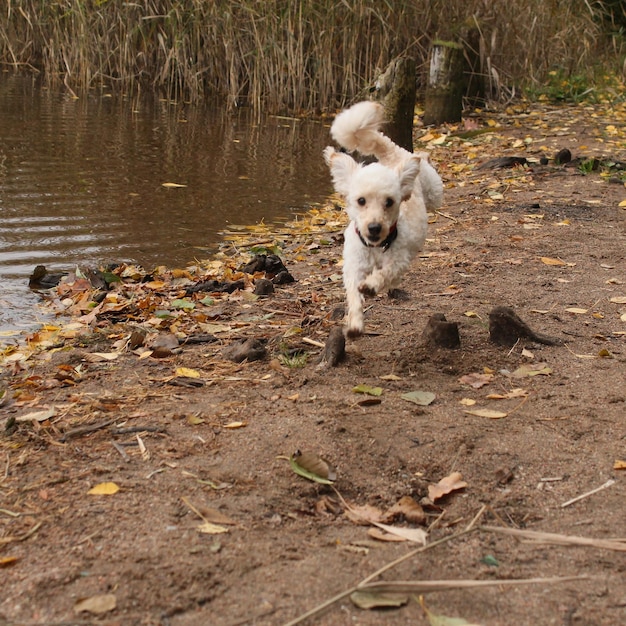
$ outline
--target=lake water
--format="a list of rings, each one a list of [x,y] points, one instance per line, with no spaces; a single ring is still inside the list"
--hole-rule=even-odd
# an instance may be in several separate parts
[[[219,231],[231,225],[286,221],[312,203],[322,202],[331,192],[330,178],[321,154],[329,139],[328,127],[319,122],[276,117],[252,119],[245,110],[229,115],[214,107],[194,107],[147,99],[126,101],[96,94],[77,99],[40,88],[34,79],[0,74],[0,309],[0,330],[33,325],[36,296],[27,288],[28,277],[37,263],[54,270],[132,260],[148,268],[161,264],[178,268],[197,258],[209,258],[219,240]],[[176,183],[186,187],[166,188],[162,183]]]

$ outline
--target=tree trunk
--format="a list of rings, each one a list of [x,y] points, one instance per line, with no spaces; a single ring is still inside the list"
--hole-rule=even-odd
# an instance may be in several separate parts
[[[385,118],[386,122],[384,132],[389,137],[398,145],[411,152],[413,151],[413,124],[416,96],[416,66],[414,58],[402,57],[390,63],[376,83],[374,98],[383,104],[385,111]]]
[[[430,67],[425,98],[425,105],[424,124],[440,124],[446,122],[460,122],[463,109],[462,102],[465,89],[465,79],[464,74],[465,60],[462,46],[454,42],[434,41],[430,55]]]

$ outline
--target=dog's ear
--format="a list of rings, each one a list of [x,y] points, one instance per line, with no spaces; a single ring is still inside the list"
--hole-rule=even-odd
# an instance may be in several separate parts
[[[419,173],[421,160],[419,156],[413,156],[407,160],[399,170],[399,175],[401,188],[402,200],[405,201],[409,199],[413,193],[415,181]]]
[[[348,196],[350,187],[350,181],[359,166],[353,158],[347,154],[339,152],[331,147],[327,147],[324,151],[324,158],[330,169],[335,189],[338,193],[344,196]]]

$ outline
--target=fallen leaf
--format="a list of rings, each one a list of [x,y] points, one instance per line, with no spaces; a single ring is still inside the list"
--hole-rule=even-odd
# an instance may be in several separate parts
[[[433,503],[437,500],[453,491],[467,487],[467,483],[462,480],[462,476],[460,472],[452,472],[451,474],[443,478],[435,485],[428,485],[428,496]]]
[[[223,425],[223,428],[230,429],[238,429],[247,426],[247,422],[241,421],[234,421]]]
[[[626,460],[616,460],[613,465],[613,469],[618,470],[626,470]]]
[[[444,615],[436,614],[426,607],[422,596],[420,595],[419,600],[420,605],[424,611],[429,622],[430,626],[479,626],[481,625],[471,623],[462,618],[448,617]]]
[[[184,367],[178,367],[175,371],[176,376],[192,378],[200,378],[200,373],[196,370]]]
[[[387,374],[389,375],[384,375],[380,376],[381,381],[382,380],[393,381],[398,381],[402,380],[402,378],[394,374]]]
[[[100,483],[91,488],[88,492],[88,494],[95,495],[112,495],[116,493],[120,490],[120,487],[116,484],[112,482],[103,482],[105,483]]]
[[[323,484],[332,484],[336,479],[336,473],[332,467],[323,459],[317,455],[311,453],[296,451],[289,459],[290,464],[294,472],[299,475],[310,480]]]
[[[436,396],[434,393],[425,391],[418,391],[420,390],[406,393],[401,395],[402,399],[413,403],[422,406],[428,406],[435,400]]]
[[[55,407],[53,407],[41,411],[33,412],[14,418],[16,422],[22,422],[33,421],[42,422],[47,420],[53,417],[56,413]]]
[[[568,264],[564,261],[560,259],[547,257],[541,257],[541,260],[544,264],[552,266],[564,266]]]
[[[464,398],[460,400],[460,403],[465,406],[472,406],[476,404],[476,399]]]
[[[382,395],[384,389],[380,387],[373,387],[365,384],[361,384],[353,387],[352,391],[355,393],[360,393],[370,395],[377,397]]]
[[[393,607],[397,608],[407,604],[409,600],[408,594],[402,594],[381,592],[359,591],[355,591],[350,596],[351,602],[360,609],[367,610],[378,608]]]
[[[106,613],[115,609],[116,607],[116,596],[112,594],[103,594],[80,600],[76,602],[73,608],[75,613],[87,612],[98,615]]]
[[[1,557],[0,560],[0,568],[8,567],[9,566],[13,565],[18,561],[18,557],[14,556],[10,556],[6,557]]]
[[[89,353],[84,355],[84,359],[89,362],[92,363],[111,361],[116,359],[120,356],[120,352],[111,352],[107,353],[99,352]]]
[[[381,523],[374,523],[375,526],[387,532],[403,538],[408,541],[425,545],[427,538],[427,532],[420,528],[408,528],[393,526]]]
[[[186,188],[187,186],[186,184],[182,184],[170,182],[165,182],[160,185],[165,188]]]
[[[476,372],[466,375],[462,376],[459,380],[460,383],[469,385],[473,388],[478,389],[482,387],[491,383],[495,375],[488,373],[480,373]]]
[[[489,409],[473,409],[471,410],[465,410],[464,413],[469,414],[475,416],[487,418],[492,419],[500,419],[508,416],[508,413]]]
[[[375,526],[368,529],[367,534],[374,539],[381,541],[390,542],[402,542],[406,541],[406,539],[397,535],[386,532],[379,528]]]
[[[388,509],[381,520],[383,522],[391,522],[398,518],[404,518],[408,523],[421,524],[424,522],[426,516],[424,511],[420,504],[413,498],[407,495],[400,498],[400,500],[389,509]]]
[[[575,314],[585,314],[589,311],[586,309],[573,307],[571,308],[564,309],[568,312]]]
[[[488,399],[512,399],[526,397],[530,394],[528,391],[522,388],[516,388],[504,394],[490,394],[485,397]]]
[[[220,534],[229,532],[228,528],[213,523],[205,520],[204,522],[196,527],[197,531],[204,534]]]
[[[383,517],[384,513],[378,508],[368,504],[362,505],[353,505],[351,504],[346,507],[345,514],[351,521],[359,525],[367,525],[379,523]]]
[[[538,375],[549,375],[552,373],[552,369],[548,367],[546,363],[538,363],[534,364],[525,364],[521,366],[509,375],[513,378],[532,377]]]
[[[610,302],[618,304],[626,304],[626,296],[617,296],[619,297],[614,297],[610,298]]]

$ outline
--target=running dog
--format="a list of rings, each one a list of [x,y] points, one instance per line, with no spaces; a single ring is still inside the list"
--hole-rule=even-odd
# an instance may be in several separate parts
[[[365,165],[357,163],[349,154],[327,147],[324,151],[324,158],[329,167],[335,189],[344,198],[350,222],[344,234],[343,263],[343,279],[347,302],[345,333],[349,338],[356,338],[364,333],[363,309],[365,296],[373,296],[382,291],[395,289],[414,258],[423,247],[427,231],[427,210],[434,210],[441,205],[443,190],[441,179],[429,161],[427,153],[411,153],[397,145],[380,131],[384,118],[383,106],[377,103],[367,101],[356,104],[338,115],[331,126],[331,137],[347,151],[376,157],[377,162]]]

